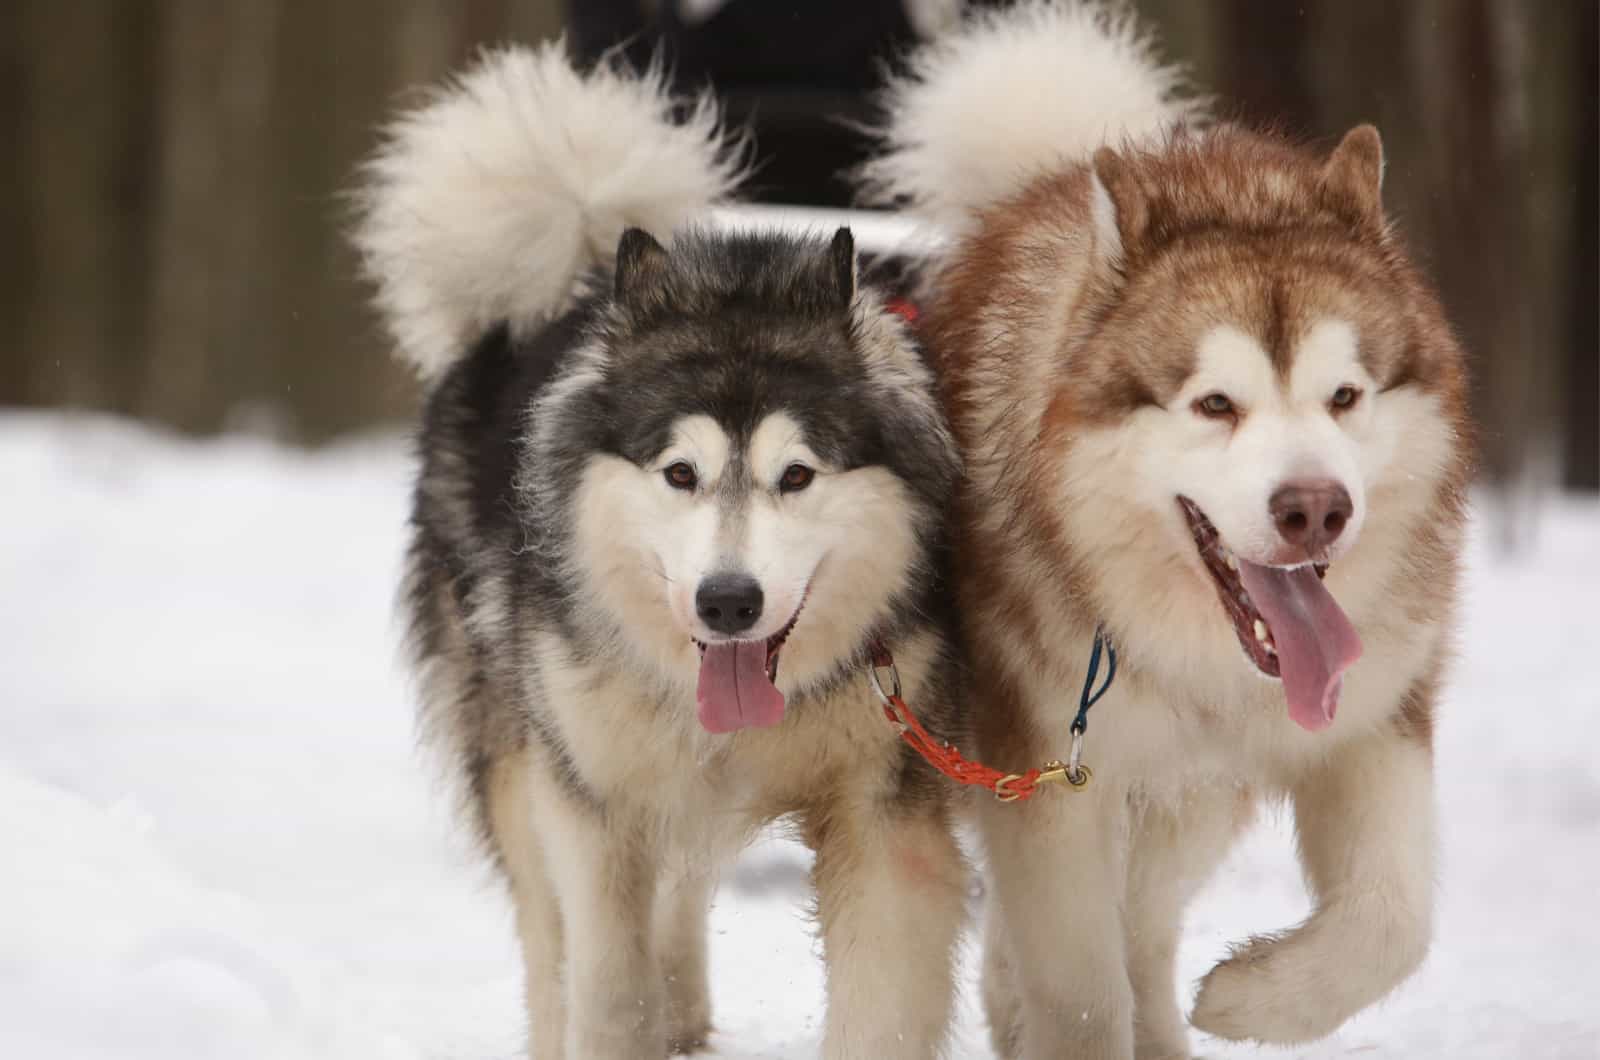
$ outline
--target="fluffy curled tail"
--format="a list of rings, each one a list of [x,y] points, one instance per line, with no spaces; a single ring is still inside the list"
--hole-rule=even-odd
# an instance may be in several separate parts
[[[559,42],[533,49],[514,47],[486,52],[473,67],[435,91],[421,106],[401,114],[388,126],[382,145],[364,169],[354,241],[377,288],[376,301],[401,355],[427,381],[464,355],[480,334],[503,320],[523,331],[559,312],[569,302],[580,275],[611,260],[621,233],[630,225],[664,233],[730,194],[743,174],[739,139],[724,134],[714,102],[705,94],[678,110],[659,67],[638,74],[605,62],[586,74],[574,69]]]
[[[955,29],[910,53],[906,73],[891,80],[882,96],[887,119],[877,131],[881,150],[856,172],[862,198],[869,203],[898,206],[953,233],[965,229],[975,210],[1006,198],[1049,167],[1087,161],[1099,147],[1160,138],[1182,123],[1204,116],[1202,101],[1183,98],[1180,71],[1157,61],[1153,39],[1124,5],[1096,0],[1023,0],[1011,7],[974,13]]]

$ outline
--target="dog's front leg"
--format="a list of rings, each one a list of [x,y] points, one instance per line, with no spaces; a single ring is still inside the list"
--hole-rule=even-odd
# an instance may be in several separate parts
[[[1349,1017],[1385,995],[1420,966],[1431,939],[1435,831],[1431,751],[1416,735],[1387,728],[1337,749],[1327,762],[1293,789],[1301,858],[1317,904],[1311,917],[1287,934],[1255,939],[1211,971],[1204,980],[1191,1018],[1197,1027],[1220,1037],[1286,1044],[1314,1040],[1332,1032]]]
[[[1190,1056],[1186,1023],[1177,994],[1176,959],[1184,908],[1224,856],[1230,844],[1254,815],[1255,797],[1250,790],[1228,783],[1215,786],[1191,786],[1175,797],[1136,799],[1131,819],[1127,898],[1124,914],[1130,974],[1135,996],[1135,1056],[1141,1060],[1179,1060]]]
[[[827,978],[827,1015],[822,1055],[829,1060],[871,1058],[922,1060],[942,1054],[952,1006],[954,945],[963,922],[968,870],[942,809],[904,811],[874,797],[854,804],[839,801],[806,817],[806,833],[817,854],[814,875]]]
[[[644,838],[646,830],[629,827],[620,814],[601,814],[593,807],[576,805],[569,796],[539,807],[549,869],[555,880],[564,921],[568,1060],[633,1060],[666,1056],[663,991],[651,931],[656,879],[654,852]]]
[[[673,874],[659,882],[655,915],[656,951],[665,988],[665,1029],[671,1053],[691,1053],[703,1048],[712,1030],[707,956],[709,908],[716,881],[715,874],[703,865]]]
[[[1027,1060],[1125,1060],[1133,1056],[1133,994],[1127,967],[1121,912],[1126,860],[1126,796],[1119,788],[1097,781],[1083,791],[1045,789],[1027,803],[984,802],[980,816],[986,848],[988,874],[1000,912],[1003,931],[990,933],[991,945],[1001,942],[1008,947],[1007,960],[987,962],[991,969],[1007,965],[1016,994],[1014,1010],[1021,1014],[1020,1055]]]

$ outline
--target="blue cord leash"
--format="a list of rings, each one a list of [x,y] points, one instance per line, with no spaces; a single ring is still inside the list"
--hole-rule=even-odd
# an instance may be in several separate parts
[[[1117,666],[1117,654],[1102,626],[1097,626],[1078,711],[1070,727],[1071,745],[1069,759],[1065,769],[1066,779],[1075,786],[1086,784],[1089,777],[1088,769],[1080,764],[1089,709],[1105,695],[1115,678]],[[1103,656],[1107,667],[1104,681],[1096,691],[1095,685]]]
[[[1115,678],[1117,665],[1117,654],[1101,625],[1096,631],[1085,681],[1080,698],[1080,705],[1070,729],[1075,734],[1080,735],[1087,730],[1087,718],[1090,708],[1106,694]],[[1104,681],[1097,690],[1093,689],[1097,678],[1103,654],[1106,660],[1107,670]]]
[[[953,745],[935,739],[923,728],[903,699],[899,676],[892,656],[880,639],[870,642],[869,681],[890,722],[898,727],[901,738],[932,767],[958,783],[983,787],[992,791],[1002,803],[1031,798],[1041,784],[1066,782],[1073,790],[1083,790],[1091,780],[1091,771],[1080,763],[1088,710],[1108,692],[1117,671],[1117,654],[1102,626],[1097,627],[1079,709],[1070,727],[1071,749],[1068,764],[1053,760],[1023,773],[1003,773],[978,761],[966,759]],[[1103,659],[1106,664],[1105,681],[1095,688]],[[889,684],[887,688],[880,673],[888,675]]]

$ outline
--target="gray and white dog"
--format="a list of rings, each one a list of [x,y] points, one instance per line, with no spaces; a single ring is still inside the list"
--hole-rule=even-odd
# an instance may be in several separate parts
[[[657,74],[573,70],[557,47],[497,52],[394,123],[368,171],[357,237],[400,352],[418,368],[427,388],[404,605],[410,618],[426,734],[448,752],[469,813],[509,886],[523,948],[533,1057],[652,1057],[699,1047],[710,1033],[705,923],[717,869],[761,824],[790,815],[816,853],[814,884],[828,980],[825,1056],[929,1057],[943,1048],[952,996],[952,949],[962,916],[966,869],[952,833],[950,787],[904,747],[876,704],[866,671],[872,643],[888,645],[919,716],[939,737],[959,739],[944,517],[959,467],[928,373],[901,319],[857,279],[853,239],[722,233],[681,227],[737,184],[740,162],[708,102],[677,108]]]

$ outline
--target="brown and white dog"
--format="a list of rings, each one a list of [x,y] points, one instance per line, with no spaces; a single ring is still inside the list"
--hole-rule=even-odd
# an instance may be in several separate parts
[[[1046,790],[1027,803],[985,802],[979,814],[992,890],[983,994],[998,1050],[1027,1058],[1189,1056],[1173,966],[1184,907],[1263,798],[1291,801],[1314,911],[1301,925],[1249,941],[1204,977],[1191,1015],[1195,1027],[1226,1038],[1290,1044],[1324,1036],[1414,972],[1429,948],[1435,850],[1431,736],[1434,702],[1450,648],[1470,454],[1463,357],[1435,297],[1383,214],[1379,133],[1362,125],[1327,155],[1231,126],[1185,131],[1194,115],[1126,15],[1093,5],[1033,3],[978,19],[913,59],[911,73],[891,87],[885,153],[866,169],[869,189],[957,232],[928,289],[927,333],[969,474],[960,503],[960,594],[974,671],[981,757],[1015,771],[1064,754],[1094,631],[1103,626],[1121,654],[1118,681],[1094,714],[1085,757],[1094,777],[1084,791]]]

